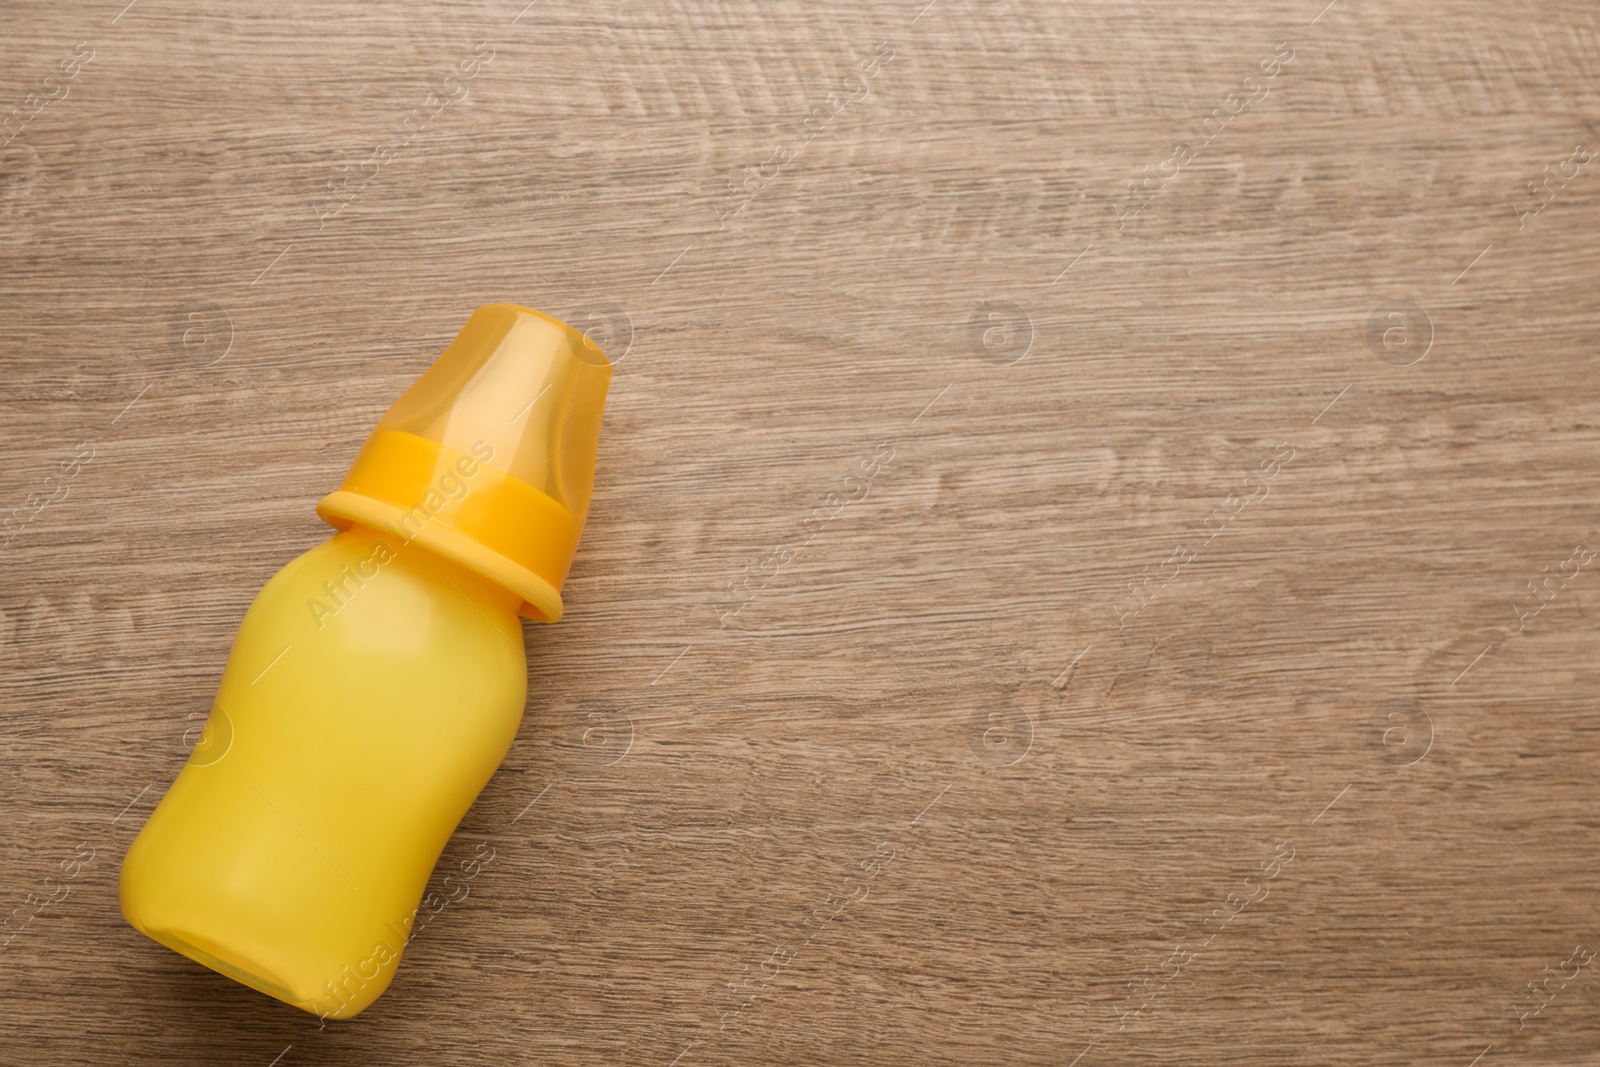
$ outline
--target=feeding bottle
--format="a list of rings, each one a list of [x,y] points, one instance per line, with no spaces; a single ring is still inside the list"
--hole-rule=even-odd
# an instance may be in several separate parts
[[[555,623],[564,611],[560,594],[588,509],[610,362],[584,335],[551,317],[515,305],[498,304],[478,308],[443,355],[388,409],[340,486],[316,506],[334,536],[289,563],[264,585],[242,620],[201,738],[174,782],[131,846],[121,867],[120,900],[126,920],[153,939],[233,979],[322,1017],[347,1018],[368,1006],[389,984],[418,917],[426,883],[445,843],[509,749],[524,710],[528,671],[519,617]]]

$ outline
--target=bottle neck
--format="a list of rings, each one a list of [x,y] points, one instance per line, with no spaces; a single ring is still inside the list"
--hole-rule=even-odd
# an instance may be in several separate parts
[[[335,537],[354,537],[386,546],[391,556],[386,564],[404,562],[446,582],[481,610],[492,611],[515,617],[522,602],[521,597],[477,572],[425,547],[416,540],[401,537],[390,531],[353,522],[348,530],[335,534]]]

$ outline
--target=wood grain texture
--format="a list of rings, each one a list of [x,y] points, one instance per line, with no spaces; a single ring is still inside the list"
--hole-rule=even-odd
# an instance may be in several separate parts
[[[5,4],[0,35],[0,193],[0,502],[12,517],[0,565],[0,905],[20,915],[0,956],[4,1064],[953,1063],[1600,1064],[1600,804],[1596,801],[1600,475],[1595,464],[1600,17],[1587,2],[1277,0],[1249,5],[1134,2],[674,3],[97,3]],[[117,914],[116,865],[193,742],[244,609],[268,576],[328,533],[313,514],[379,416],[482,302],[524,302],[599,332],[618,359],[593,506],[559,626],[528,629],[531,698],[517,744],[448,847],[438,879],[487,842],[496,857],[412,944],[391,991],[360,1019],[327,1027],[146,941]]]

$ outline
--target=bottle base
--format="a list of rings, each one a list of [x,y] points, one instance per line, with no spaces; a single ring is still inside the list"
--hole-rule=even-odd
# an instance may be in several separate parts
[[[139,924],[134,924],[140,931],[159,943],[204,966],[246,986],[312,1014],[321,1016],[327,1014],[315,1005],[315,998],[296,993],[287,981],[272,973],[270,969],[244,955],[213,943],[194,932],[168,928],[153,928]]]
[[[185,931],[173,929],[151,929],[141,926],[139,933],[198,963],[268,996],[311,1012],[305,997],[300,997],[276,976],[252,961],[238,956],[217,945],[203,945],[203,939]]]

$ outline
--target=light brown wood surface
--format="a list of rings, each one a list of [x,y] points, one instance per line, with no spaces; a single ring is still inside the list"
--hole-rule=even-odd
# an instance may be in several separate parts
[[[0,955],[0,1061],[9,1064],[582,1064],[909,1063],[1600,1064],[1600,715],[1595,231],[1600,219],[1600,14],[1575,0],[933,3],[438,3],[8,3],[0,20],[0,149],[0,493],[13,530],[0,553],[0,906],[22,918]],[[379,416],[482,302],[528,303],[594,331],[617,359],[593,504],[559,626],[527,628],[531,697],[516,745],[448,846],[437,879],[486,842],[495,858],[413,943],[389,992],[360,1019],[327,1027],[147,941],[118,915],[121,854],[185,759],[247,604],[276,569],[329,534],[314,514]]]

